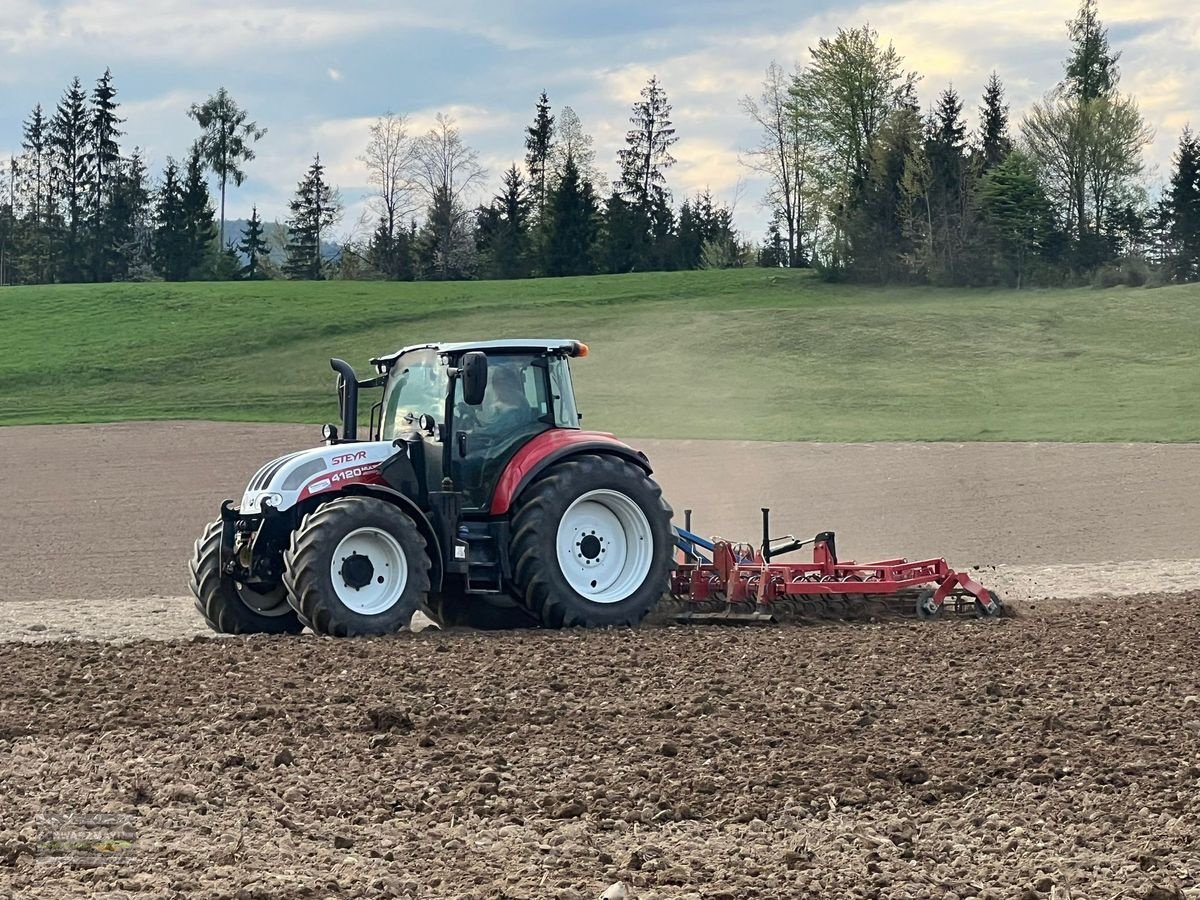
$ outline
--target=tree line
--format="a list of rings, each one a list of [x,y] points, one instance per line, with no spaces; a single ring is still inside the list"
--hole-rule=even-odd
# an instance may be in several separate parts
[[[597,164],[593,140],[569,105],[555,112],[545,91],[536,102],[533,120],[524,130],[524,166],[514,162],[501,175],[499,192],[483,205],[469,205],[472,189],[486,177],[475,151],[466,145],[454,120],[439,114],[427,134],[412,135],[407,117],[389,113],[375,121],[362,161],[374,192],[368,198],[370,236],[342,246],[341,274],[406,279],[520,278],[741,265],[753,258],[750,248],[737,240],[731,210],[706,191],[684,200],[676,210],[666,184],[666,171],[675,161],[670,152],[677,139],[670,117],[672,108],[662,85],[652,76],[632,108],[625,145],[618,154],[619,175],[610,188]]]
[[[766,177],[771,187],[764,201],[773,216],[763,257],[772,265],[819,267],[827,277],[882,283],[904,282],[961,285],[1055,285],[1093,280],[1103,285],[1196,280],[1200,275],[1200,145],[1190,129],[1182,133],[1167,189],[1153,201],[1145,190],[1143,150],[1153,138],[1133,98],[1120,91],[1119,53],[1112,49],[1095,0],[1084,0],[1068,28],[1070,48],[1062,79],[1011,129],[1002,80],[993,72],[980,101],[978,130],[969,134],[963,115],[965,103],[952,86],[941,91],[933,108],[923,113],[916,98],[917,73],[906,71],[902,57],[867,27],[837,32],[811,49],[809,62],[788,72],[775,62],[768,67],[760,96],[743,98],[742,107],[759,127],[761,139],[744,161]]]
[[[1144,150],[1153,137],[1132,97],[1120,92],[1120,53],[1112,49],[1095,0],[1084,0],[1068,28],[1070,48],[1062,79],[1013,126],[1000,75],[993,72],[979,101],[977,130],[967,130],[963,100],[951,85],[923,112],[917,99],[918,75],[866,25],[820,39],[803,65],[769,64],[760,95],[740,100],[761,138],[741,162],[764,177],[771,220],[765,240],[752,247],[735,230],[732,209],[704,191],[677,204],[666,184],[677,136],[665,87],[652,76],[633,105],[611,186],[597,162],[593,140],[570,105],[555,110],[543,91],[521,136],[524,157],[502,172],[495,195],[478,205],[487,175],[453,119],[441,114],[420,134],[405,115],[386,113],[373,123],[361,160],[370,184],[363,217],[345,238],[332,239],[345,207],[318,154],[300,178],[281,229],[263,221],[256,207],[239,234],[226,234],[226,192],[243,184],[265,130],[223,89],[188,110],[200,133],[186,154],[152,177],[138,148],[124,153],[116,86],[108,69],[88,92],[76,77],[52,112],[37,104],[24,123],[21,155],[10,161],[8,196],[0,201],[0,284],[163,279],[368,278],[437,280],[550,276],[753,265],[816,268],[828,279],[962,285],[1168,282],[1200,280],[1200,139],[1185,128],[1172,162],[1169,185],[1154,199],[1145,188]]]

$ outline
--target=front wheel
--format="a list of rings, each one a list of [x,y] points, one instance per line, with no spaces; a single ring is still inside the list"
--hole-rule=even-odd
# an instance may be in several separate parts
[[[518,599],[548,627],[636,625],[653,609],[668,587],[673,548],[671,512],[658,485],[638,466],[615,456],[581,455],[553,465],[520,495],[512,520],[513,588]]]
[[[255,590],[253,586],[240,584],[221,571],[220,544],[222,537],[222,522],[218,520],[209,524],[201,538],[195,542],[193,558],[190,562],[190,587],[196,599],[196,607],[212,630],[224,634],[298,634],[304,627],[288,603],[282,585],[265,592]]]
[[[340,636],[375,635],[398,632],[408,626],[415,610],[426,608],[431,566],[424,540],[411,517],[385,499],[353,496],[334,499],[307,515],[293,536],[284,557],[284,581],[291,606],[316,633]]]

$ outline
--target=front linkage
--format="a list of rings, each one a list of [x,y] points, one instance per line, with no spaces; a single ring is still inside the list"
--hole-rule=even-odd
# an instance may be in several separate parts
[[[261,515],[248,515],[240,513],[231,500],[224,500],[220,506],[221,522],[220,565],[222,573],[243,584],[261,584],[274,587],[279,584],[282,576],[282,553],[296,524],[296,511],[278,512],[268,501],[261,504]]]

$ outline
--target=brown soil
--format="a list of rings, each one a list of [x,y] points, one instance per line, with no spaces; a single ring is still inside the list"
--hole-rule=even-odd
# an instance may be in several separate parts
[[[207,640],[185,594],[185,563],[195,534],[263,459],[312,439],[308,428],[168,423],[0,430],[0,461],[11,475],[0,535],[0,639],[7,642],[0,691],[0,897],[244,898],[363,897],[593,898],[622,881],[629,897],[1200,898],[1200,655],[1193,635],[1200,574],[1198,446],[787,445],[643,441],[676,508],[696,507],[696,530],[754,540],[760,504],[777,508],[779,531],[836,528],[844,555],[943,554],[1020,603],[1020,617],[986,621],[727,628],[661,627],[632,632],[478,634],[455,631],[349,642],[303,637]],[[1148,588],[1172,593],[1121,599]]]
[[[658,628],[638,632],[481,634],[445,632],[373,640],[255,639],[169,643],[8,645],[0,694],[0,893],[21,897],[373,897],[593,898],[620,880],[631,898],[949,897],[953,898],[1195,897],[1200,862],[1200,705],[1193,595],[1172,599],[1150,597],[990,622],[759,628]],[[81,849],[58,851],[46,817],[104,813],[121,843]]]

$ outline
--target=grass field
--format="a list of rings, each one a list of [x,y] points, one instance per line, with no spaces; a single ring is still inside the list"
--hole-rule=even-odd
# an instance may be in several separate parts
[[[337,418],[327,357],[342,356],[364,372],[369,355],[425,340],[515,336],[577,337],[591,344],[593,355],[574,366],[586,426],[633,436],[807,440],[1026,440],[1200,441],[1200,286],[1144,290],[972,291],[868,288],[823,284],[806,272],[743,270],[464,284],[304,283],[60,286],[0,289],[0,424],[166,418],[320,422]]]

